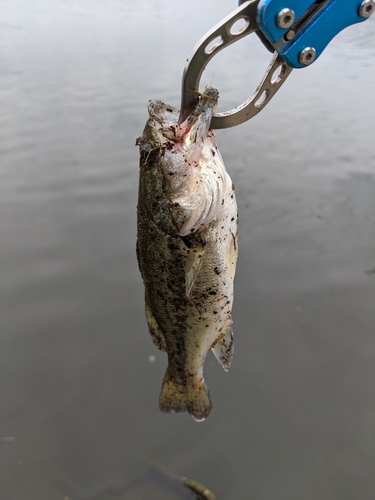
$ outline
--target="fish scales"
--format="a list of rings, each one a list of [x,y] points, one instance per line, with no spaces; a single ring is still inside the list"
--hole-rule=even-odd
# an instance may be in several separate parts
[[[145,288],[145,308],[149,330],[154,343],[159,349],[168,352],[168,366],[163,382],[159,403],[160,409],[165,412],[189,412],[197,421],[206,418],[212,409],[211,399],[203,375],[203,363],[210,348],[225,370],[229,369],[233,354],[232,316],[233,284],[237,255],[237,208],[233,185],[216,145],[215,133],[209,127],[218,95],[217,90],[209,87],[199,99],[196,105],[188,111],[179,125],[179,110],[160,101],[149,101],[149,118],[141,138],[137,139],[140,150],[140,172],[137,214],[138,224],[137,257]]]

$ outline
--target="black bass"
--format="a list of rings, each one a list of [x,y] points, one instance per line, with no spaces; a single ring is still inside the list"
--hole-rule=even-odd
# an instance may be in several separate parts
[[[210,348],[226,371],[230,368],[233,354],[232,318],[233,286],[237,256],[237,208],[233,185],[216,145],[215,134],[209,127],[218,97],[218,91],[210,87],[201,95],[195,107],[187,111],[183,121],[179,124],[179,110],[160,101],[149,101],[149,118],[142,136],[136,141],[140,148],[140,172],[138,205],[137,209],[138,225],[137,258],[145,287],[145,308],[149,330],[156,347],[168,353],[168,365],[161,391],[159,405],[163,412],[188,412],[197,420],[205,419],[213,408],[203,374],[203,363]]]

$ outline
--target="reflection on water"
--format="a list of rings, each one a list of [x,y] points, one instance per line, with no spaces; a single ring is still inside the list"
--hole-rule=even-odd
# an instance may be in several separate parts
[[[226,375],[210,356],[204,369],[216,408],[208,420],[199,426],[187,415],[160,415],[157,402],[166,359],[151,343],[144,318],[143,289],[135,257],[135,212],[138,175],[138,150],[133,146],[145,123],[147,99],[157,98],[178,106],[183,63],[200,36],[234,7],[230,2],[118,1],[5,0],[1,22],[0,113],[0,265],[0,391],[0,495],[3,500],[52,498],[64,500],[102,498],[107,491],[121,491],[144,472],[153,458],[174,471],[206,485],[221,499],[373,499],[375,488],[375,367],[375,274],[375,224],[374,79],[375,59],[373,37],[375,18],[342,32],[317,62],[302,71],[294,71],[280,92],[259,116],[238,128],[218,132],[218,144],[237,189],[240,217],[240,247],[234,311],[235,355],[232,370]],[[270,56],[257,41],[247,40],[213,60],[204,77],[220,88],[222,110],[238,104],[252,92],[254,74],[263,71]]]

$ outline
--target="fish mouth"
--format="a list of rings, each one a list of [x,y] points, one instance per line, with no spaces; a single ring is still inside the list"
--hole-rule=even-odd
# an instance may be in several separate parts
[[[198,143],[200,147],[205,140],[210,130],[210,126],[213,114],[216,110],[219,94],[218,90],[212,87],[206,87],[203,93],[197,92],[197,101],[191,106],[186,109],[181,120],[177,120],[179,112],[177,108],[165,104],[158,100],[150,101],[148,106],[149,118],[143,134],[143,139],[150,143],[151,148],[166,147],[185,152],[191,147]]]
[[[149,160],[148,165],[154,165],[156,159],[149,154],[154,151],[159,163],[162,180],[163,199],[167,200],[168,209],[173,225],[181,237],[196,232],[211,221],[223,208],[224,201],[227,188],[227,176],[221,156],[217,148],[215,134],[210,128],[211,120],[216,108],[219,95],[218,91],[212,87],[205,87],[204,92],[197,95],[197,101],[187,111],[182,122],[178,124],[178,109],[158,101],[150,101],[148,108],[150,117],[143,133],[144,149]]]
[[[181,133],[180,138],[180,143],[185,150],[193,144],[202,143],[207,136],[210,129],[211,120],[217,105],[219,94],[218,90],[210,86],[205,88],[203,93],[197,92],[198,100],[194,107],[189,107],[183,115],[179,125]]]
[[[206,87],[203,93],[199,93],[197,102],[189,108],[187,115],[178,127],[178,137],[173,146],[174,151],[179,153],[180,160],[179,165],[180,177],[178,186],[174,178],[171,182],[175,182],[173,186],[171,200],[179,206],[174,220],[181,219],[178,228],[181,237],[195,232],[208,223],[222,210],[226,191],[226,180],[227,176],[221,156],[217,149],[215,134],[210,128],[211,120],[216,109],[219,93],[214,87]]]

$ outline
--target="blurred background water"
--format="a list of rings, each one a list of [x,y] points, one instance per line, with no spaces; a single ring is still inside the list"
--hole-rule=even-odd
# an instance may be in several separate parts
[[[109,0],[2,0],[0,28],[0,492],[1,500],[104,499],[109,492],[119,492],[155,459],[176,472],[203,482],[221,499],[290,500],[373,500],[375,496],[375,72],[375,18],[342,32],[311,67],[295,71],[263,113],[240,127],[217,132],[218,144],[236,188],[240,217],[240,243],[234,307],[235,357],[231,371],[226,375],[211,354],[206,360],[205,373],[215,407],[211,416],[200,425],[187,415],[163,415],[158,411],[158,397],[167,357],[153,348],[144,319],[143,288],[135,257],[138,153],[135,143],[147,118],[146,102],[154,97],[179,107],[181,75],[184,63],[198,39],[237,4],[222,0],[159,1]],[[215,57],[206,70],[201,83],[212,83],[220,90],[222,111],[239,104],[251,94],[271,57],[256,38],[248,37]]]

